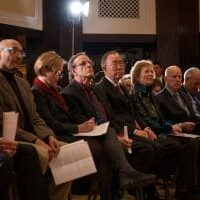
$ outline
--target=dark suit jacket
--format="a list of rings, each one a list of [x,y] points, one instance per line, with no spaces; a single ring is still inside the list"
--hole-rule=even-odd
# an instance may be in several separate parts
[[[175,101],[173,97],[165,87],[156,97],[162,112],[165,119],[165,120],[170,121],[174,124],[175,123],[177,123],[189,121],[196,122],[196,120],[197,120],[194,112],[192,106],[190,99],[183,91],[179,90],[179,93],[181,97],[187,106],[191,114],[188,116],[186,111]]]
[[[76,109],[82,114],[78,116],[79,120],[80,123],[89,119],[96,116],[96,112],[95,111],[94,106],[90,100],[89,100],[80,84],[75,81],[73,81],[73,82],[64,88],[61,92],[61,93],[66,101],[67,101],[67,99],[74,103],[76,105]],[[99,88],[95,86],[93,87],[92,88],[94,93],[103,106],[106,112],[108,119],[110,122],[110,127],[115,128],[113,129],[118,129],[119,127],[115,122],[113,118],[112,119],[113,114],[111,108],[111,106],[107,100],[105,95],[100,88]]]
[[[53,130],[57,136],[66,138],[65,142],[66,141],[72,141],[76,140],[74,136],[72,136],[76,133],[78,133],[78,129],[76,117],[76,116],[80,114],[75,112],[77,111],[68,106],[68,111],[70,112],[66,112],[54,99],[51,95],[44,91],[40,88],[36,86],[33,86],[32,89],[33,94],[35,99],[37,112],[38,112],[45,121],[49,127]]]
[[[118,125],[120,125],[122,132],[124,124],[125,125],[127,125],[131,128],[129,129],[133,129],[135,128],[134,124],[136,119],[142,127],[143,128],[145,128],[147,126],[145,122],[138,116],[133,107],[132,102],[130,96],[127,91],[123,88],[121,88],[124,94],[121,94],[109,80],[105,78],[104,78],[98,83],[97,87],[99,87],[105,93],[106,97],[111,105],[112,111],[113,116],[112,117]]]
[[[24,125],[23,112],[19,102],[18,98],[7,80],[3,75],[4,74],[0,73],[0,127],[2,127],[3,112],[15,111],[19,113],[18,123],[16,137],[17,140],[23,140],[29,142],[33,142],[38,136],[41,140],[51,135],[54,135],[53,131],[46,125],[43,119],[39,116],[37,112],[36,112],[34,99],[29,85],[27,81],[21,78],[16,76],[15,78],[22,97],[26,109],[29,115],[30,119],[30,121],[34,129],[35,133],[36,134],[34,134],[23,129]],[[2,128],[0,128],[0,136],[1,134]]]

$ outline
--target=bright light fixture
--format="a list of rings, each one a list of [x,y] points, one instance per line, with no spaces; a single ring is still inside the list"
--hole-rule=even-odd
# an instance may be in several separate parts
[[[76,17],[81,15],[82,14],[87,17],[89,12],[89,1],[84,2],[86,3],[81,3],[81,1],[72,1],[69,5],[69,10],[72,16]]]
[[[83,8],[82,12],[85,17],[88,17],[89,11],[89,1],[87,1],[83,4]]]

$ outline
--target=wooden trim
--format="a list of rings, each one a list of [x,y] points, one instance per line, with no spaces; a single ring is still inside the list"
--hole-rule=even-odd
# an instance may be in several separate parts
[[[110,43],[114,42],[115,43],[156,43],[157,39],[157,36],[153,34],[83,34],[83,42],[90,43],[95,42]]]
[[[7,38],[12,37],[12,38],[17,36],[18,35],[26,35],[27,38],[42,38],[43,36],[43,31],[37,30],[26,28],[10,25],[2,24],[1,24],[0,25],[0,37],[2,37]]]

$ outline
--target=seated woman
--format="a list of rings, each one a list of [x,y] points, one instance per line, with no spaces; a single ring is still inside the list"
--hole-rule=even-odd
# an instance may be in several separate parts
[[[175,135],[181,135],[182,127],[184,123],[180,126],[179,124],[172,124],[171,122],[164,120],[164,119],[157,103],[156,98],[152,90],[154,82],[154,72],[153,65],[150,61],[146,60],[142,60],[136,62],[132,68],[131,73],[132,81],[134,85],[134,93],[131,99],[134,101],[134,105],[140,115],[143,119],[154,132],[155,134],[156,142],[162,138],[162,143],[166,149],[170,146],[163,142],[169,139],[165,134],[172,133]],[[167,159],[163,162],[165,167],[168,169],[173,167],[173,165],[178,164],[178,170],[176,182],[178,191],[178,199],[182,200],[187,199],[200,199],[200,195],[196,194],[195,187],[199,189],[200,183],[199,176],[197,176],[199,169],[199,158],[197,157],[199,152],[199,144],[200,140],[188,140],[182,147],[181,145],[180,153],[175,152],[174,156],[172,155],[167,157],[169,158],[171,157],[174,162],[169,163],[169,159]]]
[[[63,59],[54,52],[50,51],[51,52],[46,52],[39,56],[34,66],[37,77],[34,81],[32,89],[35,99],[37,111],[46,122],[49,127],[54,130],[54,131],[61,140],[68,142],[83,138],[79,137],[74,137],[75,134],[79,132],[87,132],[93,129],[95,125],[94,119],[89,119],[81,124],[77,124],[77,118],[82,117],[73,107],[66,104],[63,98],[59,93],[57,89],[57,84],[59,77],[63,69]],[[127,189],[131,187],[145,186],[154,182],[156,177],[153,175],[146,175],[135,170],[130,166],[126,159],[123,151],[117,139],[116,135],[112,129],[109,129],[106,135],[95,137],[84,137],[84,139],[88,142],[97,168],[97,180],[100,192],[101,200],[111,200],[110,186],[111,188],[110,166],[111,162],[119,172],[119,182],[121,189]]]

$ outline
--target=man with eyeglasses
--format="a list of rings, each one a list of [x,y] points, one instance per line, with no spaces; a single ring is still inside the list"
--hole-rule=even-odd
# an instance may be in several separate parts
[[[72,107],[78,109],[79,113],[79,116],[75,116],[80,123],[89,120],[94,120],[96,124],[101,124],[107,121],[111,121],[111,125],[112,123],[111,114],[104,95],[97,90],[96,89],[93,84],[94,71],[93,68],[93,63],[89,57],[84,53],[78,53],[70,58],[68,62],[68,69],[71,80],[71,83],[62,90],[61,93],[65,99],[69,106],[71,101],[74,106]],[[119,185],[124,184],[131,183],[134,179],[140,182],[143,187],[146,184],[153,183],[155,178],[153,175],[145,174],[133,169],[134,165],[132,167],[127,161],[120,145],[117,140],[117,137],[113,129],[109,128],[107,134],[99,138],[102,142],[104,146],[104,151],[109,159],[112,155],[112,160],[115,165],[114,167],[118,168],[119,172],[124,170],[126,172],[123,174],[119,173]],[[131,168],[131,172],[132,170],[130,177],[127,176]],[[110,149],[107,147],[110,146]],[[104,145],[107,144],[108,146]],[[84,125],[87,126],[87,124]],[[112,127],[112,125],[109,126]]]
[[[16,171],[17,175],[17,180],[20,180],[17,183],[20,199],[25,200],[29,199],[34,200],[62,199],[66,199],[65,195],[61,197],[57,198],[56,194],[49,197],[47,190],[47,186],[45,182],[39,162],[38,163],[35,161],[39,160],[37,154],[33,155],[31,151],[36,150],[29,144],[34,144],[36,148],[43,149],[43,151],[47,152],[47,160],[49,160],[58,155],[60,149],[60,145],[53,132],[45,123],[37,113],[35,107],[34,99],[27,81],[15,75],[15,73],[18,69],[20,64],[21,64],[24,53],[21,45],[18,41],[11,39],[5,39],[0,42],[0,122],[1,126],[0,137],[2,134],[2,128],[3,112],[15,111],[19,113],[18,124],[16,134],[16,140],[26,142],[26,146],[30,146],[23,151],[30,152],[30,156],[32,155],[35,157],[28,159],[24,159],[24,154],[19,152],[21,161],[17,162],[14,157],[14,161],[17,163],[14,170]],[[25,146],[25,144],[20,144],[21,147]],[[65,186],[64,190],[67,188]],[[64,194],[68,192],[62,193]],[[57,194],[58,196],[61,194]]]

